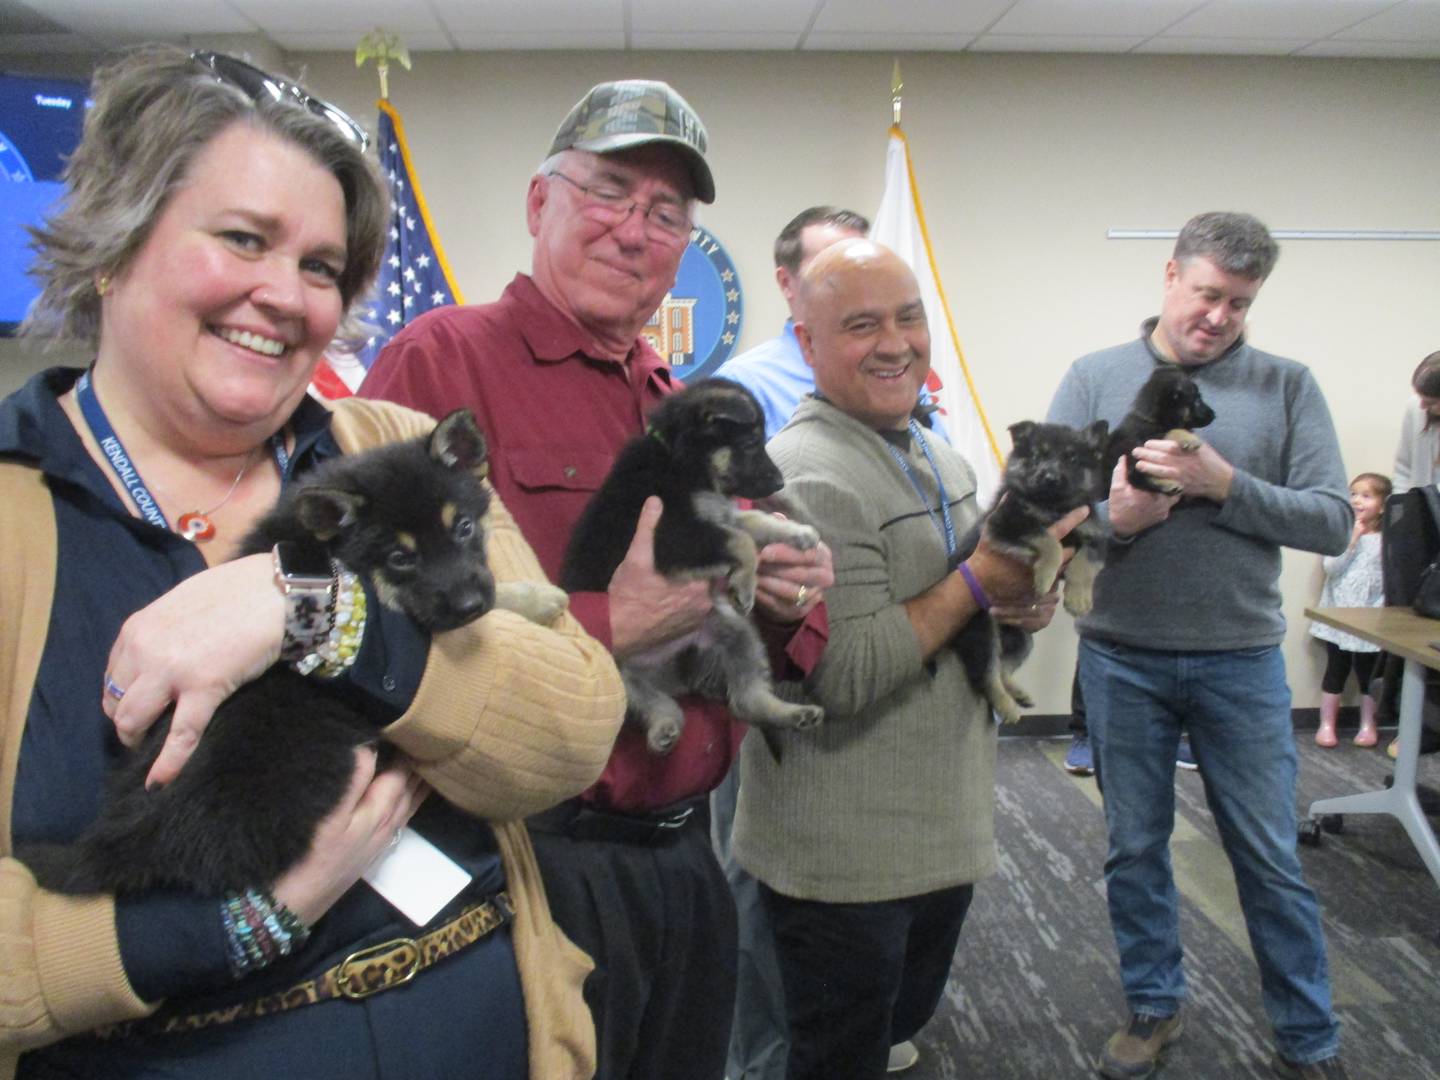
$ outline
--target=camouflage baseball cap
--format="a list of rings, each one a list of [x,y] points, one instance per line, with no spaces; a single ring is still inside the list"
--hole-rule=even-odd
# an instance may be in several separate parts
[[[674,145],[686,162],[698,200],[708,204],[714,202],[714,180],[704,156],[709,142],[704,124],[682,96],[664,82],[645,80],[624,80],[597,84],[577,103],[559,127],[547,157],[571,148],[603,155],[641,145],[660,143]]]

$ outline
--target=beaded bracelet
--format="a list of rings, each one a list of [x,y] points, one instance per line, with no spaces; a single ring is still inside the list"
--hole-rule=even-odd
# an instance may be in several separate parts
[[[267,966],[301,948],[309,938],[310,931],[300,918],[266,892],[252,888],[240,893],[227,893],[221,905],[222,924],[225,932],[228,962],[233,976],[237,978]]]
[[[326,636],[316,644],[311,652],[292,663],[292,667],[301,675],[314,674],[321,678],[335,678],[355,663],[363,637],[366,620],[366,599],[364,590],[357,575],[337,565],[337,586],[335,590],[335,604],[332,624]]]

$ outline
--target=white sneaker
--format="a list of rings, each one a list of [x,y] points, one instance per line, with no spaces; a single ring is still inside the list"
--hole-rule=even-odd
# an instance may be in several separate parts
[[[887,1066],[887,1073],[895,1073],[902,1072],[911,1068],[918,1062],[919,1056],[918,1050],[913,1042],[907,1040],[894,1045],[890,1048]]]

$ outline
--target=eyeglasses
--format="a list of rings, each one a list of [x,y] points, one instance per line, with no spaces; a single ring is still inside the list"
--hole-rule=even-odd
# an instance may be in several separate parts
[[[669,242],[687,242],[694,224],[679,204],[666,201],[655,201],[642,208],[638,200],[631,198],[628,193],[607,185],[584,185],[557,170],[548,174],[562,179],[580,191],[589,200],[592,210],[612,228],[619,226],[637,209],[641,210],[651,235],[657,239]]]
[[[246,62],[225,54],[202,50],[191,53],[190,60],[208,68],[218,81],[237,87],[257,103],[265,100],[278,101],[288,99],[333,124],[345,138],[356,144],[362,152],[368,147],[369,137],[360,125],[336,106],[312,95],[298,85],[276,77]]]

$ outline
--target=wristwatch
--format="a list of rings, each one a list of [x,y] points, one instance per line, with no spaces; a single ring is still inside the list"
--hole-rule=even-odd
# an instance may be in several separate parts
[[[272,550],[276,584],[284,596],[286,605],[284,634],[280,657],[286,663],[299,660],[311,653],[327,638],[334,624],[338,578],[338,564],[320,549],[292,541],[279,541]]]

